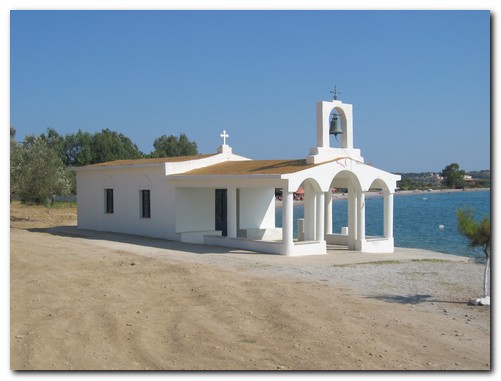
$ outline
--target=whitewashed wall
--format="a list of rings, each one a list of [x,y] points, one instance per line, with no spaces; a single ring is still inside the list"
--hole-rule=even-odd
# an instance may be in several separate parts
[[[84,171],[77,171],[77,193],[78,227],[84,229],[118,232],[164,238],[170,238],[174,236],[168,233],[168,227],[174,224],[175,213],[174,203],[169,201],[169,193],[174,193],[167,186],[163,166],[143,168],[125,168],[113,169],[107,168]],[[151,218],[141,218],[141,203],[140,190],[150,188],[151,206]],[[114,188],[114,213],[105,213],[105,190],[108,186]]]
[[[240,191],[240,209],[239,213],[240,217],[239,226],[240,229],[247,229],[258,228],[262,229],[275,227],[275,192],[274,188],[242,188]]]
[[[213,188],[176,188],[176,232],[207,231],[215,229],[215,192]]]

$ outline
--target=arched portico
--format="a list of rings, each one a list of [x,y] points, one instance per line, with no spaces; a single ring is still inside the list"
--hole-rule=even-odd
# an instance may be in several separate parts
[[[324,220],[323,215],[324,195],[318,183],[315,179],[309,178],[303,182],[304,194],[304,241],[320,241],[324,240]]]
[[[310,242],[314,241],[346,246],[350,250],[373,252],[393,252],[393,193],[396,186],[396,177],[373,167],[353,160],[349,158],[344,158],[339,160],[323,164],[311,170],[294,174],[289,181],[289,190],[296,189],[300,186],[304,188],[304,234],[300,237],[301,241]],[[382,190],[384,197],[384,236],[368,237],[366,233],[366,193],[372,188],[377,188]],[[333,232],[333,223],[332,188],[343,188],[347,190],[347,205],[348,227],[339,232]]]
[[[389,240],[393,241],[393,201],[394,189],[392,191],[385,182],[378,178],[379,179],[374,180],[370,187],[372,189],[381,189],[383,196],[383,238]]]
[[[290,255],[306,255],[326,253],[326,243],[324,237],[324,195],[318,183],[315,179],[309,178],[303,181],[304,193],[304,239],[300,242],[294,242],[293,231],[293,192],[288,187],[283,188],[282,197],[282,242],[283,254]]]
[[[364,179],[365,180],[361,190],[357,194],[355,208],[356,206],[357,229],[355,241],[354,250],[366,252],[389,253],[394,252],[393,227],[393,194],[396,187],[396,180],[392,178],[384,178],[377,176],[368,176],[366,172]],[[365,227],[366,199],[364,194],[372,188],[379,188],[383,193],[384,200],[383,217],[384,232],[382,237],[366,236]]]
[[[305,241],[314,237],[319,240],[318,232],[312,230],[319,226],[323,227],[325,241],[329,244],[344,245],[350,250],[364,251],[393,252],[393,193],[396,186],[396,180],[391,176],[385,176],[384,172],[362,163],[356,165],[346,165],[347,169],[338,170],[336,166],[327,164],[322,166],[327,171],[321,171],[307,181],[312,182],[314,178],[321,185],[323,202],[319,200],[317,188],[314,202],[305,196]],[[366,236],[366,193],[372,188],[378,188],[383,192],[384,202],[383,218],[384,222],[384,236],[372,237]],[[348,227],[339,232],[333,232],[333,218],[334,220],[331,188],[343,188],[347,190],[347,205]],[[329,174],[328,169],[332,177],[330,183],[326,185],[326,178]],[[318,221],[319,219],[323,220],[323,224],[316,223],[312,224],[307,221]],[[313,189],[308,192],[314,194]]]
[[[328,244],[346,245],[351,251],[356,249],[357,238],[365,236],[365,212],[363,208],[358,208],[357,205],[364,205],[364,196],[359,178],[356,173],[350,170],[342,170],[334,175],[330,183],[329,192],[325,192],[325,225],[326,227],[325,238]],[[333,222],[332,205],[332,188],[343,188],[347,190],[347,194],[348,200],[347,204],[348,227],[342,232],[336,233],[332,231]]]

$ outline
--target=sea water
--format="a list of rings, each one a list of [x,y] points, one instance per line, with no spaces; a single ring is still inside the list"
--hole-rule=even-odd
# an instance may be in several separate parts
[[[394,238],[395,246],[426,249],[446,253],[473,257],[484,256],[483,251],[480,247],[473,249],[468,246],[468,240],[458,232],[456,212],[458,208],[468,206],[474,209],[478,220],[487,215],[490,219],[490,191],[480,190],[479,191],[439,192],[423,192],[412,194],[394,194]],[[366,197],[366,236],[382,236],[384,227],[383,218],[383,206],[384,201],[382,196]],[[347,217],[347,199],[333,199],[333,232],[340,233],[342,227],[348,226]],[[302,204],[295,204],[294,209],[294,237],[297,238],[297,219],[304,217],[304,208]],[[277,226],[281,226],[282,209],[277,206],[276,211]]]

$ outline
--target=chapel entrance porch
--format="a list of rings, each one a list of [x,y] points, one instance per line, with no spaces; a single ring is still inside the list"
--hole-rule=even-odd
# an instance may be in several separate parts
[[[352,251],[393,253],[393,194],[396,184],[394,176],[348,158],[344,158],[316,166],[309,166],[287,162],[257,168],[265,172],[274,170],[284,172],[275,174],[241,174],[235,175],[223,173],[217,176],[194,177],[189,175],[176,177],[175,200],[176,207],[175,228],[180,241],[193,243],[212,244],[261,252],[293,256],[326,254],[328,245],[341,245]],[[384,204],[379,218],[384,231],[378,238],[366,235],[366,192],[377,188],[383,194]],[[347,201],[347,225],[343,231],[333,231],[333,223],[338,217],[333,211],[332,188],[344,189]],[[294,213],[295,194],[300,188],[304,207],[304,222],[300,237],[294,237],[294,226],[297,222]],[[275,191],[282,189],[282,210],[281,221],[275,221]],[[295,171],[287,173],[288,165],[293,167]],[[254,171],[253,167],[249,167],[248,172]]]
[[[282,201],[282,214],[280,224],[275,219],[275,188],[179,188],[176,197],[176,227],[179,238],[184,242],[210,244],[276,254],[295,256],[325,254],[328,246],[336,250],[344,249],[349,251],[380,252],[393,252],[393,195],[383,189],[384,207],[383,213],[384,235],[377,237],[365,235],[365,215],[366,205],[365,192],[357,188],[353,183],[346,184],[347,177],[331,182],[338,187],[345,184],[347,201],[348,226],[341,231],[334,232],[332,227],[336,214],[333,210],[332,191],[324,192],[310,179],[302,184],[304,189],[304,219],[294,218],[294,192],[283,192]],[[294,223],[298,223],[298,236],[294,237]]]
[[[177,187],[175,198],[176,208],[175,229],[179,239],[184,242],[199,243],[206,243],[208,236],[216,236],[227,238],[228,243],[231,239],[245,239],[255,241],[276,241],[281,240],[281,229],[275,227],[275,210],[274,187],[222,187]]]

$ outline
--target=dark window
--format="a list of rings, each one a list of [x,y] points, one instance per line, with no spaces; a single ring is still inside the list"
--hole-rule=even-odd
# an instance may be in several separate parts
[[[113,193],[113,189],[105,189],[105,212],[108,213],[114,213],[114,206]]]
[[[144,218],[151,218],[151,211],[150,194],[150,190],[141,190],[141,217]]]

